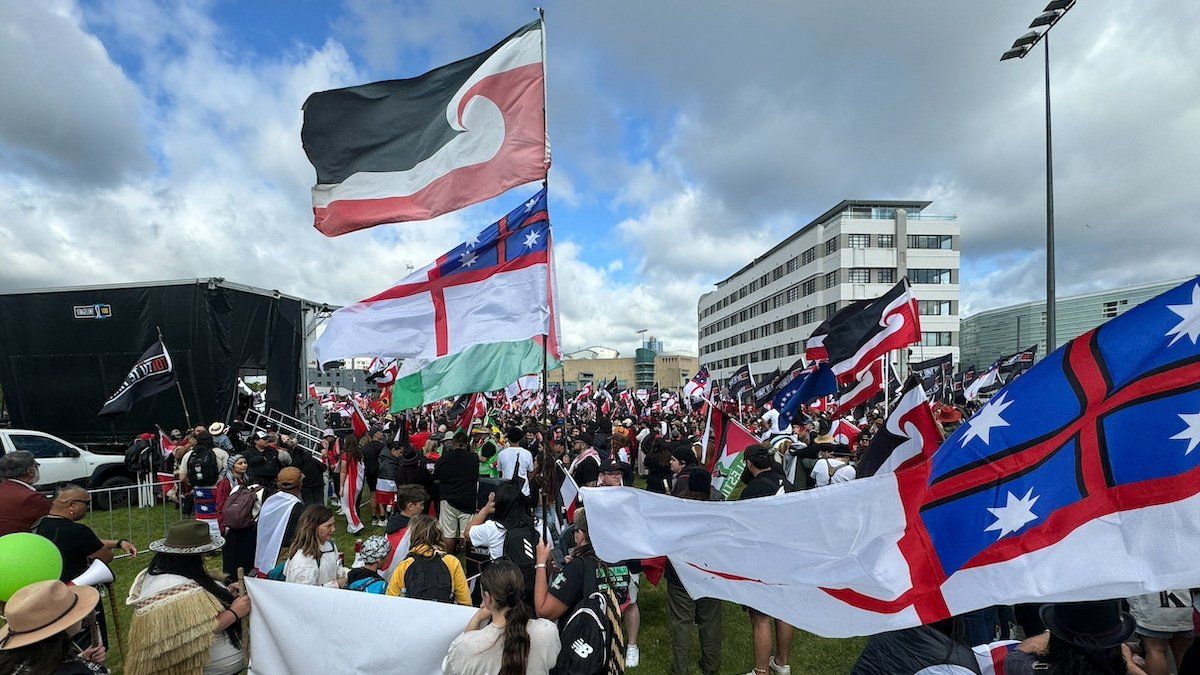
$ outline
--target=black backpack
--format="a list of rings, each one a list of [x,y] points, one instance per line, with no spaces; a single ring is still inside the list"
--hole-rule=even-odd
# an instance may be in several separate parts
[[[517,565],[525,580],[525,594],[526,602],[532,606],[536,559],[535,554],[538,541],[538,537],[532,526],[524,526],[505,531],[503,550],[503,557]]]
[[[405,571],[404,578],[404,597],[448,603],[454,603],[454,592],[450,572],[443,559],[444,553],[438,552],[430,557],[413,554],[408,556],[412,561]]]
[[[124,459],[126,468],[133,473],[151,473],[157,470],[156,460],[154,448],[150,441],[142,439],[135,439],[127,448]]]
[[[193,487],[205,487],[215,485],[219,478],[219,471],[217,459],[215,452],[211,447],[197,446],[190,453],[186,467],[186,474],[189,484]]]
[[[604,573],[609,580],[605,590],[593,590],[572,608],[560,630],[561,647],[555,667],[550,671],[555,675],[618,675],[625,672],[625,638],[619,601],[613,588],[614,583],[604,567]],[[585,571],[593,589],[599,588],[595,582],[596,560],[584,558],[590,562]]]

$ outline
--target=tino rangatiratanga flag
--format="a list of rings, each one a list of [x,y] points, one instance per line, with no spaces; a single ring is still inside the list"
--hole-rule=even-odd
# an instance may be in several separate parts
[[[301,143],[318,176],[312,192],[314,227],[329,237],[386,223],[429,219],[499,195],[510,188],[545,178],[550,164],[545,124],[543,25],[537,21],[525,25],[491,49],[413,78],[386,81],[314,93],[305,101]]]
[[[158,393],[176,385],[177,379],[173,362],[161,340],[157,340],[139,358],[116,391],[112,394],[99,411],[98,416],[108,416],[122,414],[128,412],[135,401]]]

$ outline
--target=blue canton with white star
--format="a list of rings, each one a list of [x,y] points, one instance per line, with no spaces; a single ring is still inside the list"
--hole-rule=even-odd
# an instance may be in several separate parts
[[[500,221],[493,223],[470,239],[451,250],[445,257],[445,262],[439,265],[439,274],[444,277],[463,272],[483,270],[505,264],[526,255],[547,250],[550,227],[547,211],[547,189],[543,189],[508,214],[505,219],[505,235],[501,237]]]

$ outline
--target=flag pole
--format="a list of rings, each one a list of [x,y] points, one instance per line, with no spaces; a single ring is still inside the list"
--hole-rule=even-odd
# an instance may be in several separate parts
[[[190,420],[190,416],[182,388],[178,370],[176,370],[175,375],[176,383],[186,421],[189,428],[193,425]],[[168,353],[160,326],[156,325],[156,329],[161,346],[162,345],[164,352]]]

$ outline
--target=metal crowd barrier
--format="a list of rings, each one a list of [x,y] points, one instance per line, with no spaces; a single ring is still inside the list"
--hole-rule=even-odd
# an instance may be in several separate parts
[[[139,551],[147,551],[149,543],[163,537],[171,523],[183,518],[180,490],[181,481],[173,477],[157,479],[142,475],[137,484],[88,490],[93,508],[85,523],[102,539],[124,539],[133,543]],[[128,557],[124,552],[118,552],[115,557]]]

